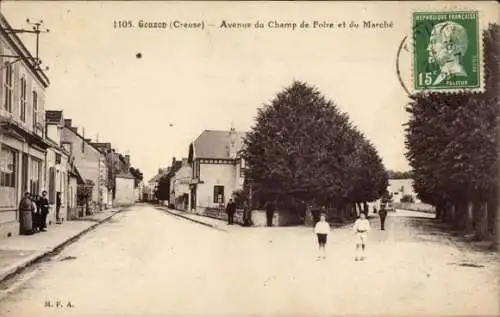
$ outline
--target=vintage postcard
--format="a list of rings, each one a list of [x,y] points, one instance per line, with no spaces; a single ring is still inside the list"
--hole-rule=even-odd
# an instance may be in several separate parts
[[[0,316],[103,316],[500,316],[500,226],[499,181],[500,48],[499,5],[493,1],[26,1],[1,0],[0,5]]]

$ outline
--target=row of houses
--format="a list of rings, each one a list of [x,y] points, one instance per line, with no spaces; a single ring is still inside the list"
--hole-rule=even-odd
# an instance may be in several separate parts
[[[166,203],[173,205],[180,210],[202,212],[208,208],[218,207],[227,203],[235,191],[242,189],[245,175],[245,160],[239,155],[243,145],[243,139],[246,133],[237,131],[233,128],[227,131],[215,130],[204,130],[187,148],[187,157],[178,160],[174,158],[169,167],[159,169],[158,174],[148,181],[150,191],[149,196],[154,197],[160,189],[168,191]],[[166,185],[166,189],[159,188]]]
[[[151,198],[157,196],[159,192],[163,192],[159,198],[176,209],[187,211],[194,211],[202,213],[208,208],[215,208],[225,204],[235,191],[242,189],[245,176],[245,161],[240,155],[243,145],[244,132],[236,132],[233,128],[227,131],[205,130],[188,146],[187,157],[178,160],[174,158],[168,167],[159,169],[157,174],[148,181],[149,192],[146,194]],[[395,202],[399,202],[402,196],[411,196],[417,204],[421,204],[415,193],[411,179],[404,179],[398,180],[390,179],[388,189],[393,197]],[[380,208],[380,200],[369,203],[371,211],[374,207]]]
[[[63,110],[46,110],[45,99],[46,90],[49,86],[49,79],[41,68],[38,59],[32,56],[4,17],[0,13],[0,225],[18,220],[17,206],[24,192],[35,194],[47,191],[50,203],[54,206],[58,192],[62,197],[61,215],[65,220],[81,216],[86,212],[105,209],[111,206],[134,203],[137,197],[136,181],[129,171],[131,157],[114,152],[110,143],[98,143],[84,137],[72,123],[72,119],[64,118]],[[48,221],[54,221],[53,207],[51,213],[48,217]]]

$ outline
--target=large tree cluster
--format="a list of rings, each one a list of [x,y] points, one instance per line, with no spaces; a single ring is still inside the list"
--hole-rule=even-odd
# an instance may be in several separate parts
[[[453,94],[435,93],[423,93],[412,96],[412,100],[406,108],[411,115],[406,131],[407,157],[413,170],[414,185],[420,199],[437,207],[437,217],[460,228],[467,229],[475,229],[477,238],[482,239],[487,238],[495,228],[495,218],[497,214],[499,175],[499,154],[498,133],[500,108],[499,99],[499,69],[500,63],[499,44],[499,25],[491,25],[484,33],[485,75],[485,93],[476,93],[465,91]]]
[[[249,168],[246,174],[255,195],[263,202],[271,199],[279,202],[302,201],[324,206],[337,206],[341,208],[348,204],[372,201],[380,197],[387,187],[387,174],[375,148],[351,122],[346,114],[339,111],[332,101],[327,100],[317,89],[302,82],[296,82],[278,94],[271,103],[263,106],[258,112],[255,125],[245,138],[243,156]]]

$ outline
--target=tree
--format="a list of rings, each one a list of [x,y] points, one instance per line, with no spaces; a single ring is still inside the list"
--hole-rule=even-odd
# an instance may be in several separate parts
[[[140,183],[143,179],[143,174],[140,170],[133,167],[130,167],[129,169],[130,173],[134,176],[134,187],[137,188]]]
[[[156,192],[156,196],[158,200],[165,201],[169,201],[170,199],[170,177],[167,176],[169,175],[164,175],[159,179],[158,183],[158,187]]]
[[[334,201],[342,205],[349,203],[370,201],[378,198],[387,186],[387,175],[375,149],[352,124],[345,113],[341,113],[332,101],[326,100],[317,89],[300,82],[294,82],[291,86],[279,93],[271,103],[258,110],[256,124],[247,135],[244,141],[245,146],[242,155],[249,167],[246,174],[251,183],[254,194],[262,201],[276,199],[281,206],[293,205],[302,200],[328,206]]]
[[[462,92],[454,94],[432,93],[415,94],[406,110],[412,115],[406,129],[407,157],[413,170],[412,172],[416,192],[422,201],[436,206],[437,216],[442,220],[461,228],[470,228],[474,217],[477,221],[475,227],[477,239],[486,239],[493,228],[494,216],[497,212],[498,168],[498,124],[500,108],[498,93],[499,84],[498,69],[500,55],[498,45],[499,25],[492,25],[484,32],[485,46],[485,93]]]

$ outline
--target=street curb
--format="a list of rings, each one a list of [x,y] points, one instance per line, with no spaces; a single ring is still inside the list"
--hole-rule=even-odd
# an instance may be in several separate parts
[[[167,208],[159,207],[155,207],[158,209],[166,212],[170,214],[184,219],[189,220],[196,223],[209,227],[215,229],[225,232],[227,232],[227,230],[226,230],[214,225],[200,221],[200,220],[193,219],[184,215],[172,212]]]
[[[98,226],[108,221],[117,214],[121,213],[124,209],[120,208],[120,209],[116,211],[110,215],[71,237],[56,245],[56,246],[46,250],[38,252],[31,256],[13,265],[6,270],[0,274],[0,285],[4,283],[24,270],[37,263],[44,258],[48,256],[53,255],[61,251],[63,248],[77,240],[87,233],[93,230]]]

